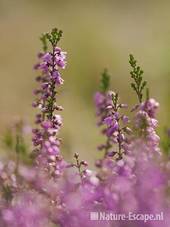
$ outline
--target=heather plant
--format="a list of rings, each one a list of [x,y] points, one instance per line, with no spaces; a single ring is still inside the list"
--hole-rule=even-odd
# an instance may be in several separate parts
[[[58,45],[63,32],[54,28],[50,33],[42,34],[41,39],[44,51],[38,54],[38,62],[34,67],[38,74],[36,78],[39,87],[34,91],[35,99],[32,106],[38,110],[35,120],[35,127],[32,131],[33,148],[31,152],[26,148],[23,131],[24,124],[20,122],[15,127],[15,133],[9,130],[3,140],[8,148],[15,151],[15,158],[0,161],[0,227],[50,227],[54,226],[73,227],[105,226],[110,227],[168,227],[170,222],[170,200],[169,187],[170,167],[169,158],[165,157],[159,143],[160,139],[156,131],[157,124],[156,112],[160,104],[150,97],[143,77],[143,72],[134,57],[130,54],[131,77],[133,81],[131,85],[137,96],[138,103],[132,109],[122,102],[118,93],[110,90],[110,76],[107,70],[103,72],[99,89],[94,98],[96,107],[97,125],[101,128],[101,132],[105,139],[105,143],[99,145],[98,150],[103,153],[101,159],[96,160],[96,170],[90,170],[86,161],[81,159],[78,153],[73,154],[73,161],[65,160],[62,155],[61,146],[62,140],[58,134],[63,124],[59,111],[63,110],[57,100],[59,89],[64,82],[60,71],[66,67],[66,53]],[[132,119],[123,113],[125,107],[134,113]],[[124,220],[120,218],[120,214],[125,214]],[[26,153],[27,161],[23,157],[22,153]],[[169,149],[168,143],[166,143],[165,149]],[[144,94],[147,95],[144,101]]]
[[[62,111],[63,108],[57,104],[56,100],[56,96],[57,92],[56,87],[57,87],[63,84],[64,80],[63,80],[59,71],[60,69],[64,69],[66,65],[66,52],[63,52],[57,45],[62,35],[62,30],[53,29],[51,33],[49,33],[42,35],[41,39],[43,46],[44,53],[38,53],[39,63],[35,65],[35,69],[40,71],[40,75],[35,79],[40,83],[40,87],[34,91],[36,98],[35,102],[33,103],[33,107],[37,107],[41,112],[36,115],[36,119],[35,123],[40,127],[33,129],[33,143],[35,147],[34,151],[36,156],[36,164],[42,166],[56,176],[60,174],[66,163],[64,161],[60,153],[60,149],[61,139],[57,137],[57,135],[62,125],[62,120],[61,115],[55,113],[55,111]],[[48,51],[48,42],[52,48]]]

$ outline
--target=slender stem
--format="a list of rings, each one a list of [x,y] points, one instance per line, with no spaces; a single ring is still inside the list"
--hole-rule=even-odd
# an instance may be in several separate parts
[[[52,59],[52,64],[51,79],[51,93],[52,93],[49,105],[49,109],[50,113],[49,114],[49,119],[51,120],[53,116],[54,106],[56,92],[55,91],[55,82],[53,78],[52,77],[53,74],[55,70],[55,47],[53,44]]]
[[[120,138],[121,132],[120,123],[120,119],[119,117],[117,121],[118,123],[118,158],[121,159],[122,157],[121,145],[122,145]],[[117,95],[114,105],[114,111],[117,112],[118,112],[119,107],[118,102],[118,95]]]
[[[74,156],[76,160],[76,165],[75,166],[77,167],[81,180],[83,176],[81,170],[81,164],[79,160],[79,157],[76,155]]]
[[[121,147],[120,134],[121,136],[121,130],[119,128],[118,133],[118,151],[119,159],[121,159],[122,158]]]
[[[106,143],[105,149],[104,158],[106,158],[108,153],[109,148],[111,147],[110,144],[110,138],[108,136]]]
[[[20,147],[19,149],[20,143],[20,137],[17,133],[16,138],[16,144],[15,148],[16,156],[16,170],[15,168],[16,176],[18,174],[18,170],[20,161]]]

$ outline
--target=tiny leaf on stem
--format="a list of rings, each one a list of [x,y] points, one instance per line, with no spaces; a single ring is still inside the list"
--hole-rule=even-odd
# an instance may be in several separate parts
[[[106,68],[102,74],[100,88],[101,86],[101,91],[104,92],[106,92],[108,89],[110,85],[110,74],[109,76],[108,71]]]
[[[131,73],[130,71],[131,77],[134,81],[131,85],[132,88],[136,93],[140,104],[142,101],[143,95],[143,91],[146,86],[147,82],[145,81],[143,81],[143,76],[142,78],[143,72],[143,71],[140,66],[137,66],[137,61],[135,60],[133,55],[131,53],[129,56],[129,62],[132,68],[132,69]]]

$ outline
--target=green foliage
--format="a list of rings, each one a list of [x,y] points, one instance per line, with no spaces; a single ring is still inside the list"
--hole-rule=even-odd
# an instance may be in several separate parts
[[[3,143],[7,149],[12,150],[13,149],[14,139],[12,133],[13,132],[9,129],[8,128],[3,138]]]
[[[169,156],[170,154],[170,130],[166,128],[165,128],[164,132],[164,136],[162,141],[161,144],[161,145],[163,149],[165,154]]]
[[[9,150],[11,151],[15,151],[18,155],[19,154],[25,155],[27,152],[27,146],[24,139],[23,134],[23,124],[22,122],[18,122],[13,129],[7,129],[7,130],[4,136],[2,141],[4,146]]]
[[[48,47],[47,43],[50,42],[53,47],[57,45],[57,44],[60,40],[62,36],[62,32],[63,34],[62,30],[58,30],[57,28],[53,28],[51,32],[49,33],[42,34],[42,37],[41,35],[40,39],[42,42],[44,52],[46,52],[48,48]]]
[[[15,149],[16,153],[20,154],[19,153],[25,154],[27,150],[27,148],[23,138],[21,137],[23,136],[17,135],[16,136],[16,142]]]
[[[42,34],[40,38],[41,41],[43,46],[43,51],[46,52],[48,48],[47,41],[46,34]]]
[[[11,201],[13,197],[11,189],[11,187],[7,185],[3,185],[2,188],[2,192],[3,196],[7,202],[10,202]]]
[[[140,68],[141,67],[137,65],[137,61],[134,58],[132,54],[130,54],[129,57],[130,57],[129,62],[132,68],[132,71],[130,72],[131,76],[131,78],[135,81],[131,83],[132,90],[133,89],[136,93],[140,104],[142,101],[143,95],[143,91],[146,86],[147,82],[145,81],[143,81],[143,76],[142,78],[143,72],[144,71]]]
[[[25,154],[27,149],[23,136],[23,122],[21,121],[17,123],[16,126],[15,141],[15,152],[18,154]]]
[[[106,92],[108,89],[110,85],[110,74],[109,76],[108,71],[106,68],[102,74],[100,86],[102,92]]]
[[[146,101],[149,100],[150,96],[150,93],[149,88],[146,88]]]

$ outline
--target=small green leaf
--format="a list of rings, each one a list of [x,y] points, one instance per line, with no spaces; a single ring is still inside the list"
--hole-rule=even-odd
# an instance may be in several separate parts
[[[143,91],[146,86],[147,82],[143,80],[142,74],[144,73],[142,69],[141,70],[140,66],[137,66],[137,62],[134,58],[132,54],[130,54],[129,57],[129,62],[132,68],[132,69],[131,73],[130,71],[131,77],[134,81],[134,83],[131,83],[132,90],[133,89],[136,93],[140,104],[142,102],[143,92]]]
[[[102,74],[101,83],[100,85],[102,92],[106,92],[108,89],[110,85],[110,74],[109,76],[108,72],[106,68]]]
[[[46,52],[48,48],[48,47],[47,43],[50,42],[52,46],[56,46],[57,44],[60,40],[62,36],[62,32],[63,34],[62,30],[58,30],[57,28],[53,28],[51,32],[52,33],[48,33],[42,34],[42,36],[40,38],[41,42],[42,40],[43,48],[44,52]]]
[[[12,149],[13,147],[13,142],[14,144],[12,132],[9,128],[9,130],[7,130],[5,136],[4,134],[3,142],[5,146],[9,149]]]
[[[43,51],[46,52],[48,48],[47,43],[47,34],[42,34],[42,36],[40,38],[41,41],[43,46]]]
[[[13,197],[11,189],[8,185],[3,185],[2,188],[2,194],[6,201],[10,202],[11,201]]]

